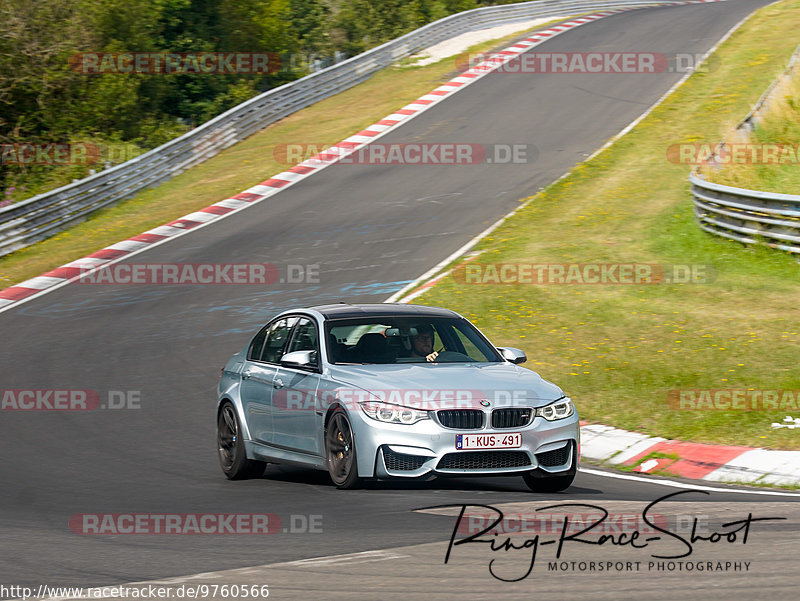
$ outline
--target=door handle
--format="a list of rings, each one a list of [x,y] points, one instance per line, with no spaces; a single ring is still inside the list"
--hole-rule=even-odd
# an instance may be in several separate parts
[[[280,378],[279,378],[275,380],[273,384],[274,388],[279,389],[283,387],[285,385],[284,384]]]

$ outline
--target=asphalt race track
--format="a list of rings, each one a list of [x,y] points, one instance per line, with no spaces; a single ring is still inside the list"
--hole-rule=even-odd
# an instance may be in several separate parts
[[[331,302],[380,302],[445,258],[541,187],[553,181],[640,115],[682,76],[670,74],[491,74],[382,138],[381,142],[527,144],[536,160],[520,165],[332,166],[261,203],[132,258],[135,263],[258,263],[319,265],[319,282],[260,286],[141,286],[72,284],[0,314],[2,389],[91,389],[105,400],[112,391],[132,392],[140,408],[78,412],[0,412],[0,584],[95,586],[161,579],[254,566],[272,566],[251,572],[222,575],[216,582],[269,584],[272,599],[379,599],[532,598],[537,591],[551,598],[750,599],[768,591],[771,599],[797,599],[799,497],[735,492],[725,486],[707,496],[697,492],[679,497],[664,515],[702,515],[711,525],[753,517],[785,517],[789,519],[752,524],[747,543],[698,543],[691,560],[751,562],[747,573],[657,571],[547,574],[545,558],[554,555],[548,546],[531,577],[513,584],[494,579],[487,570],[492,552],[461,546],[446,566],[443,561],[455,517],[412,510],[437,505],[526,503],[527,511],[553,503],[578,502],[602,505],[612,512],[640,513],[646,504],[679,488],[582,472],[568,492],[549,496],[530,493],[520,478],[438,480],[430,483],[372,483],[357,491],[336,491],[323,473],[270,466],[262,479],[229,483],[220,472],[215,453],[215,389],[220,367],[267,319],[283,308]],[[770,1],[732,0],[727,2],[634,10],[579,27],[539,46],[537,51],[651,51],[665,54],[706,52],[740,19]],[[276,513],[284,528],[271,536],[83,536],[70,531],[69,518],[78,513]],[[650,550],[575,544],[569,559],[651,561]],[[282,565],[286,562],[378,550],[384,553],[330,562]],[[258,173],[254,183],[272,174]]]

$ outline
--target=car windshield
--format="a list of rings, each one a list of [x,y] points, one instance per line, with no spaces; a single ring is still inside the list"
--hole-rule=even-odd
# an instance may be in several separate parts
[[[333,320],[326,322],[326,332],[329,362],[336,364],[460,363],[469,362],[502,362],[500,355],[468,321],[457,318],[422,317],[411,318],[403,317],[381,316],[368,318]]]

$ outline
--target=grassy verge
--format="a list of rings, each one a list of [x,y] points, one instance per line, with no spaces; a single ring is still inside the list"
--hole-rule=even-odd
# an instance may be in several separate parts
[[[288,142],[319,144],[334,144],[371,124],[421,96],[456,75],[456,56],[422,67],[406,64],[383,70],[364,83],[298,112],[272,125],[202,164],[155,188],[143,192],[131,199],[95,213],[86,221],[49,239],[0,259],[0,289],[13,285],[88,254],[106,246],[135,235],[236,194],[288,168],[282,155],[273,156],[275,147]],[[473,46],[466,52],[477,53],[503,47],[521,36],[519,32],[502,38]]]
[[[800,194],[800,157],[797,152],[800,147],[800,75],[795,71],[792,79],[776,89],[772,95],[754,131],[749,134],[741,132],[730,132],[725,139],[737,144],[766,145],[786,145],[792,152],[775,155],[767,164],[751,163],[733,163],[720,168],[704,168],[703,172],[709,180],[730,186],[781,193]]]
[[[800,266],[793,257],[768,249],[750,248],[703,233],[694,221],[687,177],[689,168],[668,162],[666,152],[670,145],[721,139],[784,68],[795,46],[800,20],[800,0],[788,0],[760,11],[718,49],[718,68],[708,73],[696,73],[624,138],[541,193],[478,245],[480,263],[649,263],[710,266],[717,275],[712,283],[639,285],[476,285],[448,276],[414,302],[451,307],[475,322],[498,344],[523,348],[529,356],[529,366],[562,386],[576,401],[583,419],[670,438],[800,450],[800,432],[770,427],[795,410],[765,411],[675,410],[667,403],[670,389],[800,390],[799,331]]]

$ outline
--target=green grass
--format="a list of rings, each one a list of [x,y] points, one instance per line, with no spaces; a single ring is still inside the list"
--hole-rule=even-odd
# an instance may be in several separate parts
[[[762,9],[718,49],[718,70],[695,74],[633,130],[612,146],[539,194],[478,245],[479,263],[646,263],[711,265],[717,279],[709,284],[607,285],[472,285],[448,276],[414,302],[451,307],[476,323],[497,344],[523,348],[529,356],[528,366],[558,384],[575,399],[583,419],[670,438],[695,441],[800,450],[800,436],[796,431],[770,429],[787,413],[756,411],[678,411],[667,406],[668,391],[681,388],[800,389],[799,314],[800,266],[793,257],[767,248],[751,248],[704,233],[694,221],[686,167],[668,161],[665,151],[673,144],[720,139],[750,108],[786,64],[797,43],[796,33],[800,28],[800,0],[790,0]]]
[[[785,145],[793,151],[780,157],[780,161],[773,159],[767,164],[749,163],[730,164],[720,168],[703,168],[703,172],[709,180],[729,186],[781,193],[800,194],[800,157],[797,152],[800,148],[800,77],[796,68],[793,77],[789,81],[777,87],[771,95],[764,112],[760,116],[754,131],[748,135],[742,132],[729,132],[725,139],[740,144],[767,145]]]
[[[0,259],[0,289],[36,276],[109,245],[170,221],[236,194],[290,167],[274,156],[274,148],[287,143],[334,144],[384,117],[457,75],[456,56],[423,67],[403,65],[382,70],[366,82],[295,113],[228,149],[213,158],[157,187],[143,192],[133,198],[92,214],[88,220],[49,239]],[[477,53],[505,47],[520,37],[518,33],[470,47],[466,52]]]

